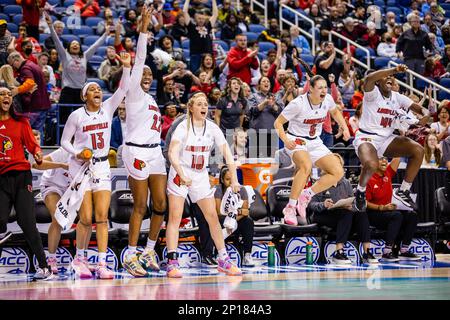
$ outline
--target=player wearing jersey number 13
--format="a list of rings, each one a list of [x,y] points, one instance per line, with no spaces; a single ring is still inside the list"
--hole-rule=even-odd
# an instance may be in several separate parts
[[[290,102],[275,121],[274,126],[280,138],[284,143],[287,151],[296,167],[292,188],[288,205],[282,210],[285,217],[285,224],[298,225],[297,214],[300,215],[300,224],[306,224],[306,208],[311,199],[315,194],[328,189],[339,181],[343,177],[344,172],[338,158],[333,155],[320,138],[323,124],[329,112],[343,130],[343,136],[346,141],[351,137],[343,117],[330,94],[327,94],[327,81],[321,76],[314,76],[310,81],[310,92],[299,96]],[[310,187],[303,190],[313,166],[319,168],[326,173]],[[289,120],[288,131],[284,132],[283,125]]]

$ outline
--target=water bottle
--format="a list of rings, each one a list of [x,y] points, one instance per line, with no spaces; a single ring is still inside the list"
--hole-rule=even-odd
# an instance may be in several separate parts
[[[314,261],[313,257],[312,248],[313,248],[312,243],[311,241],[308,241],[306,245],[306,265],[313,265],[313,261]]]
[[[270,267],[274,267],[275,265],[275,247],[274,243],[270,242],[268,244],[268,266]]]

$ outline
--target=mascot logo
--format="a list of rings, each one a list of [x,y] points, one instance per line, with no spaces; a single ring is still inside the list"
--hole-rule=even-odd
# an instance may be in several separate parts
[[[13,148],[13,144],[10,138],[6,136],[0,134],[0,154],[6,154],[6,151],[10,150]]]
[[[142,171],[143,167],[144,169],[146,165],[145,165],[144,161],[140,160],[135,158],[134,161],[134,168],[136,168],[138,170]]]

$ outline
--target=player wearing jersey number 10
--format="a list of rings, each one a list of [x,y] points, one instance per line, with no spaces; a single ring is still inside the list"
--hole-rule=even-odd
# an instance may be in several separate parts
[[[307,224],[306,217],[306,208],[311,199],[315,194],[328,189],[337,183],[343,177],[344,172],[338,158],[333,155],[320,138],[323,124],[329,112],[343,130],[343,136],[346,141],[350,138],[350,134],[342,114],[336,106],[334,100],[327,92],[327,82],[322,76],[314,76],[310,81],[310,92],[299,96],[290,102],[275,121],[274,126],[285,145],[287,151],[296,167],[296,171],[288,204],[283,210],[285,223],[293,225],[302,224]],[[325,172],[311,187],[303,190],[313,166],[318,168]],[[288,131],[284,132],[283,125],[289,120]],[[299,222],[297,218],[297,213],[301,217]]]

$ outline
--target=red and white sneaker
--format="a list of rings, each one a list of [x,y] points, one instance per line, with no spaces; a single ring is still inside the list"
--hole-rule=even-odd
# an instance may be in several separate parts
[[[295,226],[297,225],[297,221],[296,214],[297,216],[296,207],[289,204],[287,204],[285,208],[283,210],[284,218],[284,222],[289,225],[293,225]]]
[[[83,258],[76,257],[72,262],[71,264],[72,268],[75,272],[76,276],[77,276],[81,279],[87,279],[92,277],[92,274],[86,265]]]
[[[302,224],[307,224],[306,219],[306,209],[312,197],[310,196],[303,190],[298,199],[297,206],[297,211],[299,215],[299,222]]]
[[[57,259],[53,257],[48,257],[47,259],[47,263],[49,267],[49,268],[54,275],[58,274],[58,272]]]
[[[96,268],[95,273],[96,273],[96,277],[100,279],[113,279],[114,277],[114,272],[109,269],[106,264],[106,262],[99,262],[99,263]]]

